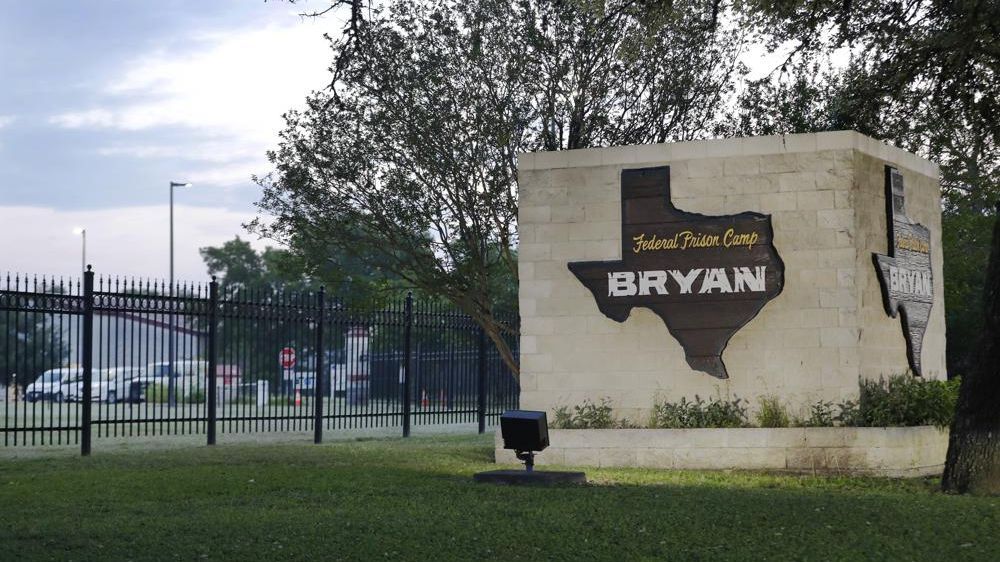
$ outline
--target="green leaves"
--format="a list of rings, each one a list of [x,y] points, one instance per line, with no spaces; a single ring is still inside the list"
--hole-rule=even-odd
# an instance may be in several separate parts
[[[429,2],[392,2],[374,10],[346,39],[334,41],[334,89],[312,94],[306,111],[288,113],[280,146],[270,154],[277,174],[262,180],[261,211],[272,216],[255,222],[254,232],[288,243],[293,252],[312,259],[301,247],[322,244],[364,264],[377,264],[424,293],[449,300],[477,320],[516,372],[516,356],[502,338],[511,327],[498,321],[496,311],[517,307],[517,152],[656,142],[708,135],[718,114],[716,107],[741,71],[733,62],[742,39],[709,25],[713,4],[693,1],[671,10],[635,5],[629,1],[583,2],[476,0],[433,0]]]
[[[733,121],[723,132],[738,135],[794,133],[852,129],[886,141],[940,163],[945,217],[943,229],[944,273],[949,340],[948,365],[951,371],[968,372],[981,325],[980,297],[995,202],[1000,195],[1000,50],[997,39],[1000,8],[998,2],[921,0],[905,3],[871,0],[849,1],[752,0],[736,7],[773,50],[782,44],[791,51],[786,61],[772,74],[747,86]],[[850,58],[838,65],[833,63],[836,49],[848,50]]]
[[[604,397],[598,405],[587,399],[580,405],[576,405],[571,408],[563,406],[555,410],[555,418],[551,426],[557,429],[619,429],[636,427],[627,419],[617,419],[614,415],[610,399]]]
[[[683,396],[679,402],[660,401],[654,404],[649,425],[652,428],[678,429],[695,428],[726,428],[749,427],[746,403],[738,397],[731,400],[713,396],[707,403],[701,397],[696,395],[694,401],[689,401]]]
[[[945,428],[950,425],[954,416],[960,382],[958,378],[948,381],[923,380],[909,375],[896,375],[884,380],[860,380],[859,419],[857,425],[877,427],[929,425]]]

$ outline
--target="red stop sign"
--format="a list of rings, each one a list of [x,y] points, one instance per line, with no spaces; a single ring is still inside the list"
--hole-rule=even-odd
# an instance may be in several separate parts
[[[294,348],[289,347],[285,347],[280,351],[279,356],[279,363],[283,369],[289,369],[293,368],[296,362],[296,357]]]

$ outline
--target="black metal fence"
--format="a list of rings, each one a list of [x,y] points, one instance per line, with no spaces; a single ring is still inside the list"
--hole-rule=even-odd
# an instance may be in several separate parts
[[[158,282],[99,278],[88,270],[81,281],[15,276],[0,280],[0,429],[4,445],[79,444],[84,455],[89,454],[93,438],[147,435],[204,434],[211,445],[220,433],[311,430],[319,443],[325,429],[399,427],[406,437],[414,424],[477,423],[480,432],[504,410],[517,407],[519,392],[516,380],[482,330],[469,317],[437,302],[415,302],[410,294],[377,308],[350,304],[323,292],[290,292],[211,283],[173,285]],[[501,319],[516,332],[517,316]],[[517,336],[507,338],[516,355]]]

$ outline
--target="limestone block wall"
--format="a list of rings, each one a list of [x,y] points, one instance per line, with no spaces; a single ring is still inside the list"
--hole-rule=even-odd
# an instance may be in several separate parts
[[[543,466],[637,467],[686,470],[757,470],[833,474],[843,473],[895,477],[914,477],[941,474],[947,453],[948,431],[930,426],[869,428],[840,427],[782,428],[628,429],[550,430],[551,447],[536,456],[536,463]],[[499,431],[495,439],[496,463],[514,465],[519,462],[512,451],[505,449]]]
[[[883,164],[896,165],[904,174],[909,215],[931,229],[935,301],[922,352],[926,377],[945,378],[944,322],[938,169],[935,164],[851,131],[526,154],[519,155],[519,256],[521,329],[521,407],[546,410],[609,398],[620,416],[645,424],[654,400],[715,396],[741,397],[756,405],[758,396],[776,394],[797,411],[817,400],[838,400],[856,396],[858,376],[874,377],[907,371],[905,345],[899,320],[886,316],[870,253],[887,251]],[[669,165],[674,205],[683,210],[713,215],[755,211],[772,215],[776,247],[785,263],[785,290],[732,338],[723,355],[731,378],[722,381],[688,367],[682,349],[657,316],[645,309],[634,309],[627,321],[619,324],[600,313],[591,293],[567,270],[568,261],[621,259],[620,177],[622,169]]]

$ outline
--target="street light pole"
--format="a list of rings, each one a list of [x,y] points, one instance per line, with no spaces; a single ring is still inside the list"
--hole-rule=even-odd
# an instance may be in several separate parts
[[[82,271],[86,271],[86,229],[78,227],[74,229],[73,233],[82,236],[82,261],[81,265]]]
[[[175,294],[174,263],[174,187],[189,187],[192,185],[187,182],[180,182],[170,181],[170,208],[169,212],[170,250],[169,293],[171,300],[170,308],[171,312],[170,316],[169,335],[169,359],[168,400],[168,406],[172,407],[176,405],[175,386],[175,378],[174,365],[176,357],[176,333],[173,298]]]

